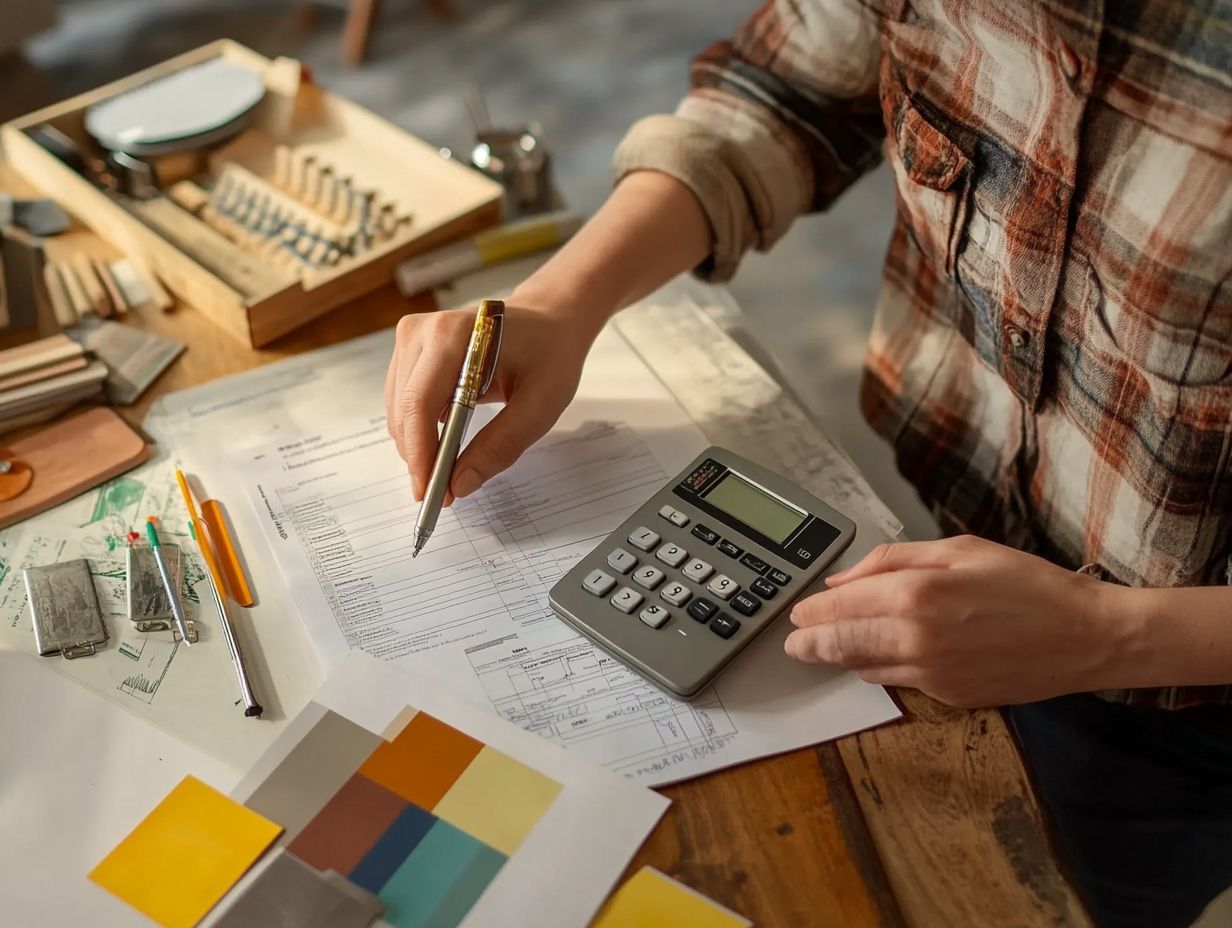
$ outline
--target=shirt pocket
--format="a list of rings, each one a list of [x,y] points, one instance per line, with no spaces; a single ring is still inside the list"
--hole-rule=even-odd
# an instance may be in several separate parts
[[[968,209],[973,164],[959,146],[942,132],[925,114],[895,72],[893,61],[887,56],[884,63],[881,84],[881,100],[887,133],[887,156],[895,175],[900,219],[921,252],[952,276]]]
[[[1107,468],[1136,493],[1137,503],[1119,493],[1113,505],[1125,508],[1110,519],[1122,531],[1133,531],[1140,540],[1138,563],[1128,564],[1128,581],[1153,586],[1205,584],[1222,572],[1219,549],[1232,509],[1232,478],[1229,473],[1229,457],[1232,452],[1232,371],[1206,382],[1187,377],[1184,364],[1146,364],[1125,343],[1139,344],[1143,337],[1114,327],[1115,312],[1097,272],[1086,257],[1074,251],[1066,281],[1066,303],[1057,336],[1061,368],[1057,399]]]

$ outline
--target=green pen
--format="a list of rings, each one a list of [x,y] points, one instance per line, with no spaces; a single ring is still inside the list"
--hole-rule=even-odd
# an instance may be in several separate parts
[[[153,519],[149,518],[146,524],[148,538],[158,568],[168,595],[176,625],[182,640],[186,647],[190,647],[191,643],[187,623],[178,593],[173,584],[169,569],[162,553],[160,541]]]

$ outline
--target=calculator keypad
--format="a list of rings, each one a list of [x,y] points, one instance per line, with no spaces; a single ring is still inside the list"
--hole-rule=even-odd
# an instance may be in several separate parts
[[[670,613],[660,605],[652,603],[645,608],[639,615],[640,620],[651,628],[656,629],[660,628],[667,622],[670,617]]]
[[[772,599],[777,595],[778,589],[777,587],[763,578],[757,578],[750,586],[750,590],[755,593],[763,599]]]
[[[584,589],[596,596],[604,596],[614,588],[616,584],[615,579],[602,570],[597,569],[592,571],[587,576],[583,582]]]
[[[731,607],[738,612],[746,616],[752,616],[759,610],[762,604],[761,601],[747,592],[742,591],[735,595],[731,600]]]
[[[710,582],[706,588],[709,592],[720,599],[725,601],[730,599],[739,589],[739,585],[733,580],[725,574],[717,574]]]
[[[707,622],[718,612],[718,608],[715,604],[704,598],[698,598],[691,603],[687,609],[688,614],[699,622]]]
[[[635,529],[628,538],[628,542],[640,550],[647,552],[652,551],[662,540],[660,536],[650,529],[643,526]]]
[[[741,619],[720,609],[725,604],[737,615],[750,618],[760,611],[765,601],[773,599],[792,577],[704,525],[692,522],[689,516],[669,504],[658,510],[658,516],[677,528],[689,527],[689,535],[714,548],[754,575],[746,590],[730,575],[716,571],[714,564],[692,555],[681,545],[644,524],[634,529],[627,539],[627,546],[614,547],[606,556],[606,569],[591,570],[582,584],[586,590],[597,597],[607,598],[612,607],[622,613],[635,616],[650,629],[661,629],[672,620],[674,606],[724,640],[732,638],[741,628]],[[630,585],[620,585],[621,578]]]
[[[622,587],[618,593],[611,600],[611,604],[624,613],[630,614],[644,602],[644,598],[641,594],[629,587]]]
[[[697,583],[703,583],[713,574],[714,570],[712,565],[698,558],[694,558],[686,564],[682,570],[683,575],[687,578]]]
[[[654,590],[664,581],[665,575],[663,571],[651,564],[647,564],[637,569],[632,575],[633,582],[642,587],[648,590]]]
[[[688,552],[678,545],[669,542],[661,546],[656,552],[656,558],[672,567],[679,567],[688,557]]]
[[[607,560],[608,565],[620,574],[627,574],[632,568],[637,566],[638,562],[637,558],[633,554],[622,548],[617,548],[608,555]]]
[[[699,523],[694,526],[691,533],[694,536],[711,545],[715,544],[719,539],[718,533]]]
[[[669,604],[676,606],[682,606],[686,604],[692,595],[691,591],[684,584],[674,581],[668,583],[660,592],[660,597]]]

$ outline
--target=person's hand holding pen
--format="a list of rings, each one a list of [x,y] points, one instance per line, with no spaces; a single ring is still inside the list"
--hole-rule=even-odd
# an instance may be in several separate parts
[[[487,426],[476,432],[456,463],[444,505],[471,494],[487,481],[513,464],[524,451],[549,430],[576,392],[584,359],[598,329],[578,316],[556,316],[548,311],[507,304],[501,347],[492,383],[480,402],[505,402],[505,406]],[[396,346],[385,384],[388,431],[408,467],[414,500],[422,501],[438,446],[438,426],[452,398],[475,319],[474,307],[404,317],[398,324]]]
[[[594,218],[505,302],[502,342],[491,387],[480,401],[504,401],[506,407],[473,437],[455,464],[445,504],[467,496],[508,467],[551,428],[575,394],[586,354],[602,326],[615,312],[700,262],[709,250],[709,228],[696,199],[682,184],[663,174],[642,171],[626,178]],[[476,317],[474,307],[405,316],[400,322],[385,388],[388,430],[407,465],[415,501],[422,501],[439,445],[438,426],[453,396]]]

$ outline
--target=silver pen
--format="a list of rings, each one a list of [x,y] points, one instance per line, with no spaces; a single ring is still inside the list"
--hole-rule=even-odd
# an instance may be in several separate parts
[[[504,302],[499,300],[483,300],[479,305],[465,358],[440,437],[437,453],[414,528],[412,557],[417,556],[434,531],[471,416],[479,399],[490,387],[499,353],[503,329]]]

